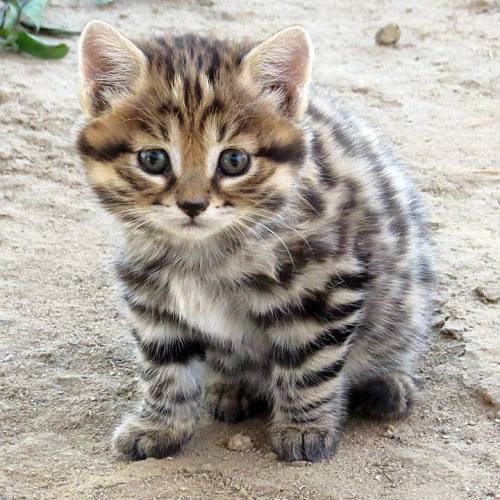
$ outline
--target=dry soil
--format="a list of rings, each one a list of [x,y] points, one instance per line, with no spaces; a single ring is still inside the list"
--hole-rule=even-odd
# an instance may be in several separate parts
[[[498,425],[500,421],[498,304],[480,301],[473,289],[498,286],[499,241],[500,37],[500,6],[498,2],[429,0],[409,1],[184,0],[146,1],[118,0],[106,8],[96,8],[92,0],[53,0],[46,22],[78,30],[94,17],[109,21],[131,36],[154,30],[213,32],[226,35],[264,37],[284,26],[299,23],[309,28],[316,47],[315,80],[330,87],[363,116],[380,126],[409,166],[423,192],[439,254],[442,274],[434,344],[420,367],[426,389],[424,400],[411,418],[390,428],[386,424],[350,419],[339,451],[332,460],[316,465],[278,463],[270,451],[264,419],[253,420],[233,426],[205,421],[190,445],[177,458],[125,464],[114,459],[109,450],[109,435],[122,414],[137,397],[132,344],[118,309],[109,265],[114,251],[111,225],[89,192],[72,146],[72,129],[78,117],[76,41],[70,41],[71,52],[63,61],[42,61],[14,54],[0,54],[0,172],[1,176],[0,235],[0,498],[203,498],[466,499],[500,498],[498,487],[500,464]],[[398,23],[403,34],[396,48],[376,46],[374,34],[388,22]],[[239,431],[253,438],[254,449],[246,452],[230,451],[222,444]]]

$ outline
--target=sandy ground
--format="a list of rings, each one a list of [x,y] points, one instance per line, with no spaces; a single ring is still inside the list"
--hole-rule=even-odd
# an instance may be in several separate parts
[[[437,321],[449,317],[448,333],[436,331],[434,346],[421,365],[426,387],[425,399],[411,418],[390,428],[385,424],[350,419],[338,454],[328,462],[316,465],[278,463],[270,452],[263,418],[234,426],[205,422],[187,449],[173,460],[150,460],[128,464],[118,462],[110,455],[109,436],[123,411],[137,398],[132,345],[118,310],[110,269],[114,243],[109,222],[90,194],[71,144],[71,130],[79,114],[76,95],[77,71],[75,43],[64,61],[46,62],[16,55],[0,55],[0,172],[1,176],[0,235],[0,498],[213,498],[466,499],[499,498],[500,449],[498,435],[500,397],[498,304],[481,302],[474,293],[475,286],[498,286],[499,237],[500,39],[500,4],[488,1],[370,1],[324,0],[311,1],[215,0],[116,1],[112,6],[97,10],[91,0],[53,0],[49,21],[75,29],[94,18],[106,19],[131,35],[155,29],[184,30],[263,37],[284,26],[300,22],[309,28],[317,48],[315,81],[330,86],[365,117],[380,125],[410,167],[423,191],[440,257],[442,273]],[[375,46],[374,32],[387,22],[398,22],[403,34],[398,49]],[[255,449],[245,453],[226,450],[222,444],[240,429],[254,439]]]

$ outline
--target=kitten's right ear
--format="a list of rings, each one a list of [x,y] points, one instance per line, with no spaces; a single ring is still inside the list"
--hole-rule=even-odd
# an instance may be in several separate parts
[[[81,83],[80,95],[82,110],[87,116],[97,116],[110,106],[112,101],[131,92],[138,83],[145,72],[146,64],[146,58],[139,48],[108,24],[100,21],[91,21],[84,29],[80,38],[79,51],[79,64]]]

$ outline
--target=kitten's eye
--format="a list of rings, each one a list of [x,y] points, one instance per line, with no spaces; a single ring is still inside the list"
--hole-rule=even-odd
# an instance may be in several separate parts
[[[161,174],[167,171],[170,167],[170,163],[168,155],[164,150],[160,149],[149,149],[145,150],[141,150],[138,154],[138,160],[141,167],[145,172],[152,174]]]
[[[228,176],[234,176],[241,175],[247,171],[249,167],[250,163],[250,159],[248,155],[244,152],[240,150],[234,149],[227,149],[222,152],[219,158],[218,167],[222,173]]]

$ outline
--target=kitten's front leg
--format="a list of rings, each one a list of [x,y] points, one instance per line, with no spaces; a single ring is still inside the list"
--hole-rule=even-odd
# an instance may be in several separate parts
[[[275,346],[275,365],[272,375],[272,381],[274,396],[273,416],[271,428],[271,436],[273,448],[279,459],[286,461],[308,461],[315,462],[328,458],[334,453],[340,437],[345,417],[346,377],[342,372],[343,362],[346,350],[345,346],[333,347],[329,346],[324,349],[312,352],[303,345],[288,345]]]
[[[142,322],[135,334],[142,360],[140,375],[143,389],[143,400],[135,411],[125,416],[124,420],[116,430],[113,437],[113,446],[118,455],[128,460],[140,460],[149,457],[160,458],[174,454],[190,439],[195,430],[197,422],[197,405],[202,393],[198,372],[200,368],[197,358],[204,352],[204,344],[198,339],[191,337],[189,332],[184,330],[177,325],[165,325],[152,318],[147,322]]]

